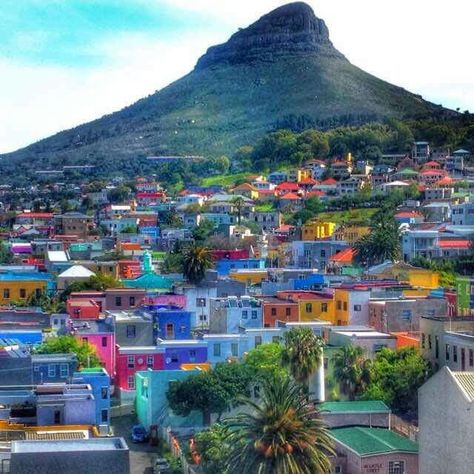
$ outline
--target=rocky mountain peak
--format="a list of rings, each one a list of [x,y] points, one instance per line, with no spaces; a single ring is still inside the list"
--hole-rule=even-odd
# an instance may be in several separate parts
[[[205,55],[200,58],[195,69],[200,69],[222,63],[233,64],[258,60],[269,61],[282,54],[315,52],[333,56],[344,57],[333,46],[329,38],[329,31],[324,21],[316,17],[311,7],[303,2],[295,2],[280,7],[265,15],[248,27],[235,33],[226,43],[209,48]]]

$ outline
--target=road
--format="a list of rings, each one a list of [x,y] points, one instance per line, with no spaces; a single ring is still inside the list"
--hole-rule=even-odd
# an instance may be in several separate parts
[[[152,474],[152,464],[154,459],[158,457],[157,446],[151,446],[147,443],[133,443],[131,439],[131,429],[133,425],[138,424],[134,415],[126,415],[124,416],[112,418],[112,426],[115,436],[123,437],[128,445],[130,450],[130,462],[131,474]]]

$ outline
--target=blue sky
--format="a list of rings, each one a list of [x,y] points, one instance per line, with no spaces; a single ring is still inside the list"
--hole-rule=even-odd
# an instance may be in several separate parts
[[[10,151],[56,132],[115,111],[157,90],[187,73],[209,46],[226,40],[237,28],[246,26],[268,11],[287,2],[280,0],[0,0],[0,152]],[[470,0],[453,0],[448,4],[443,0],[357,0],[308,0],[315,11],[328,25],[333,42],[354,64],[386,80],[421,94],[427,99],[454,108],[474,110],[474,64],[467,56],[468,45],[472,44],[470,20],[474,15]]]

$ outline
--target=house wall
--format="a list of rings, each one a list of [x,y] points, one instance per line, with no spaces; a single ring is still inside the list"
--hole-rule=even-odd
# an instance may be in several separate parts
[[[154,344],[153,331],[153,322],[149,320],[134,318],[130,318],[130,321],[124,320],[115,321],[115,331],[116,343],[121,346],[151,346]],[[134,326],[135,336],[132,336]]]
[[[104,309],[112,311],[117,310],[126,310],[138,308],[142,304],[145,297],[145,290],[137,289],[121,289],[117,291],[111,290],[105,290],[105,307]]]
[[[140,352],[132,354],[117,348],[115,385],[119,387],[122,390],[134,390],[134,377],[136,372],[146,370],[150,368],[154,370],[164,370],[164,354],[156,351],[155,347],[150,347],[150,350],[144,350]]]
[[[299,322],[299,308],[298,303],[287,302],[283,301],[281,303],[269,302],[263,301],[263,319],[264,327],[275,327],[278,321],[284,321]]]
[[[207,362],[208,354],[207,344],[203,343],[203,345],[179,346],[165,348],[164,361],[164,370],[176,370],[180,368],[182,364],[195,363],[202,363]]]
[[[47,289],[47,282],[43,280],[0,280],[0,305],[6,305],[14,301],[25,301],[36,292],[45,292]]]
[[[107,372],[109,374],[113,377],[115,373],[115,334],[111,332],[101,333],[93,334],[89,333],[85,334],[77,334],[76,337],[79,341],[84,341],[94,346],[97,355],[101,361]]]

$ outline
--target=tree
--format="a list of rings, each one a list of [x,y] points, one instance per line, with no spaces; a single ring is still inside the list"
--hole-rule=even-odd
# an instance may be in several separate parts
[[[195,437],[196,449],[201,459],[200,466],[205,474],[231,474],[227,467],[228,459],[231,449],[228,439],[229,435],[229,431],[225,426],[216,423],[209,428],[198,433]]]
[[[282,356],[282,361],[284,365],[288,367],[291,374],[295,381],[307,388],[309,379],[319,368],[322,360],[323,346],[322,339],[316,336],[310,328],[294,328],[284,334],[285,347]]]
[[[364,356],[365,352],[362,347],[349,345],[350,346],[344,346],[337,351],[334,357],[334,376],[336,380],[340,385],[342,393],[348,396],[350,400],[355,400],[357,396],[361,395],[367,386],[370,378],[369,363]]]
[[[206,270],[212,266],[212,260],[209,251],[204,247],[194,245],[185,250],[183,258],[183,272],[188,281],[194,284],[198,284],[201,282],[205,275]]]
[[[272,377],[274,379],[288,377],[288,371],[282,364],[282,357],[284,349],[283,345],[278,343],[268,343],[266,344],[262,344],[249,351],[245,356],[244,363],[249,369],[256,379]]]
[[[214,233],[215,229],[215,225],[212,221],[204,219],[193,229],[193,237],[195,241],[200,243],[204,242]]]
[[[227,468],[232,472],[240,472],[248,474],[323,474],[330,473],[332,469],[328,455],[334,454],[331,438],[314,405],[309,403],[300,387],[287,378],[283,381],[264,381],[261,400],[257,403],[249,399],[242,400],[246,411],[224,421],[230,432],[228,439],[231,447],[227,462]]]
[[[382,400],[390,406],[395,413],[412,417],[416,417],[417,409],[417,391],[431,375],[431,370],[429,365],[423,358],[417,349],[411,347],[409,348],[402,348],[395,351],[385,348],[380,351],[371,365],[370,372],[370,381],[363,395],[363,399],[378,399]]]
[[[241,196],[235,196],[231,201],[235,215],[237,216],[237,222],[239,226],[241,225],[242,215],[242,211],[245,205],[245,201],[243,197]]]
[[[8,264],[12,262],[13,260],[13,255],[7,245],[6,245],[2,242],[0,242],[0,264]]]
[[[171,409],[178,415],[183,416],[187,416],[194,410],[198,410],[202,412],[205,424],[210,424],[211,413],[216,413],[220,416],[235,400],[238,395],[247,395],[249,388],[250,380],[250,373],[244,365],[237,362],[219,364],[212,370],[198,374],[193,374],[185,379],[171,385],[166,395]]]
[[[121,282],[113,277],[113,276],[102,272],[98,272],[97,274],[93,275],[86,281],[80,281],[72,282],[62,294],[62,299],[66,299],[71,293],[76,292],[91,290],[98,291],[103,291],[109,288],[119,288],[123,286]]]
[[[74,336],[59,336],[57,337],[51,337],[47,339],[39,346],[35,349],[35,353],[42,354],[51,354],[60,353],[64,354],[68,353],[72,353],[76,354],[79,366],[82,367],[94,367],[101,366],[101,362],[96,353],[95,347],[85,342],[78,341]]]

